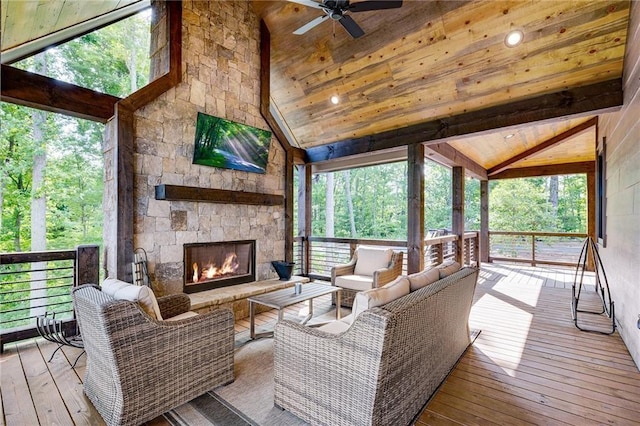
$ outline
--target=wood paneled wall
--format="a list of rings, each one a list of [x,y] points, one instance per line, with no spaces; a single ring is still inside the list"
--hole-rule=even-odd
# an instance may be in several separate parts
[[[636,363],[640,368],[640,330],[636,327],[640,314],[640,158],[640,2],[632,2],[631,17],[626,49],[624,77],[624,105],[620,112],[602,116],[599,128],[599,140],[606,139],[606,247],[600,247],[600,252],[611,288],[612,298],[614,302],[619,332]]]

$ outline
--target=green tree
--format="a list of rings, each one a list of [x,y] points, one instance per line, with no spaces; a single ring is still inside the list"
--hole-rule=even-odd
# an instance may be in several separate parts
[[[489,221],[491,230],[502,231],[555,231],[555,219],[552,214],[547,192],[545,190],[544,179],[536,178],[534,179],[509,179],[490,182],[489,211],[490,216]]]

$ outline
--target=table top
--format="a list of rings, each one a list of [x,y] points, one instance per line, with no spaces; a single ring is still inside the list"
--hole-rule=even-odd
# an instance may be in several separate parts
[[[247,298],[248,302],[253,302],[279,309],[281,309],[317,297],[336,292],[342,289],[339,287],[323,284],[311,283],[302,284],[302,290],[300,294],[294,294],[294,287],[291,287],[262,294]]]

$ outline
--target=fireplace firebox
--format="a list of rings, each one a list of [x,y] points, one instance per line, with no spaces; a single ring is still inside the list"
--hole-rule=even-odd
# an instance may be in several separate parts
[[[255,281],[255,240],[245,240],[241,241],[232,241],[188,244],[184,244],[184,284],[183,288],[185,293],[190,293]]]

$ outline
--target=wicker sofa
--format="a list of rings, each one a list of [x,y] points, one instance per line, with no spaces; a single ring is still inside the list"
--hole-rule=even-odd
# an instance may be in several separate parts
[[[154,418],[200,395],[213,388],[233,381],[234,341],[234,317],[230,310],[220,310],[202,315],[189,314],[190,300],[186,294],[158,297],[156,307],[164,320],[153,319],[138,302],[115,299],[95,286],[87,285],[74,289],[73,298],[82,337],[87,355],[87,368],[84,380],[84,391],[105,421],[107,425],[137,425]]]
[[[274,403],[313,425],[407,425],[411,423],[449,372],[470,342],[468,323],[478,272],[476,268],[463,268],[457,272],[379,307],[370,308],[359,314],[345,330],[336,334],[303,326],[290,321],[281,321],[276,325],[274,347],[275,389]]]

